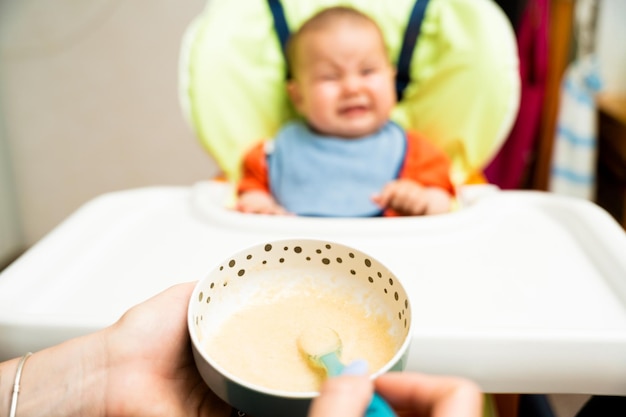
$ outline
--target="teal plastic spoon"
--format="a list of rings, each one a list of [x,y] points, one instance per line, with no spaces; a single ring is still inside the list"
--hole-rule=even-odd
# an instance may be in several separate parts
[[[342,343],[340,338],[336,331],[328,327],[312,327],[304,331],[300,336],[298,340],[298,344],[300,351],[304,353],[307,357],[312,365],[325,369],[329,377],[335,377],[341,375],[344,367],[339,358],[342,348]],[[375,392],[365,414],[366,417],[395,417],[396,415],[392,409],[382,397]]]

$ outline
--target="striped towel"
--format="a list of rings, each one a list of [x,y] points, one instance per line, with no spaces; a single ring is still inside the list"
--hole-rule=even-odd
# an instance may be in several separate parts
[[[566,71],[562,86],[551,167],[549,190],[556,193],[593,200],[595,196],[595,179],[597,147],[597,115],[594,95],[600,90],[601,84],[597,62],[593,54],[576,61]]]

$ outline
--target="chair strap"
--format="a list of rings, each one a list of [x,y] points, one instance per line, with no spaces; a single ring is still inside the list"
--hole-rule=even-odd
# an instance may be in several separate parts
[[[288,67],[288,63],[286,53],[286,45],[288,40],[290,36],[290,32],[285,16],[284,9],[280,0],[268,0],[268,4],[273,17],[274,28],[279,40],[287,68],[286,69],[286,78],[289,79],[290,77],[290,71]]]
[[[396,80],[396,92],[398,102],[402,100],[405,89],[410,82],[410,71],[411,61],[417,40],[421,31],[421,27],[429,0],[417,0],[414,5],[405,31],[402,45],[398,60]]]
[[[396,83],[396,92],[398,101],[402,100],[404,91],[410,81],[410,68],[412,56],[421,30],[421,26],[429,0],[416,0],[411,13],[404,35],[403,42],[399,56],[397,68]],[[286,63],[286,44],[290,35],[290,31],[285,16],[284,10],[280,0],[268,0],[268,4],[273,17],[274,28],[279,40]],[[290,74],[288,66],[286,76],[289,80]]]

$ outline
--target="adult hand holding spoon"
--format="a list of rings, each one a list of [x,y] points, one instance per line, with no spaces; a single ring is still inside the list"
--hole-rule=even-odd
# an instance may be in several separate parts
[[[481,417],[483,413],[482,402],[484,397],[477,385],[468,380],[456,377],[427,375],[411,372],[392,372],[381,375],[373,383],[368,376],[341,376],[328,379],[321,388],[319,396],[314,399],[309,411],[308,417],[359,417],[363,416],[368,405],[375,386],[377,391],[383,395],[399,416],[406,417]]]
[[[337,377],[341,375],[344,367],[340,360],[342,344],[339,335],[332,329],[328,327],[315,327],[308,329],[302,333],[298,340],[298,344],[300,349],[308,358],[311,364],[325,369],[329,377]],[[367,417],[395,417],[396,415],[392,409],[379,394],[374,392],[371,396],[370,402],[364,414]]]

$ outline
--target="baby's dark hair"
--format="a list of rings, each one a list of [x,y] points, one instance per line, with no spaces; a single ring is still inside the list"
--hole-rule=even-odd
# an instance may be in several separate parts
[[[378,30],[384,46],[384,37],[376,21],[366,14],[354,8],[346,6],[332,6],[334,7],[325,8],[315,14],[303,23],[298,30],[293,33],[289,38],[286,45],[286,56],[290,77],[293,77],[293,71],[297,63],[297,51],[300,38],[305,34],[313,31],[326,29],[340,22],[342,23],[348,21],[350,22],[370,24]]]

